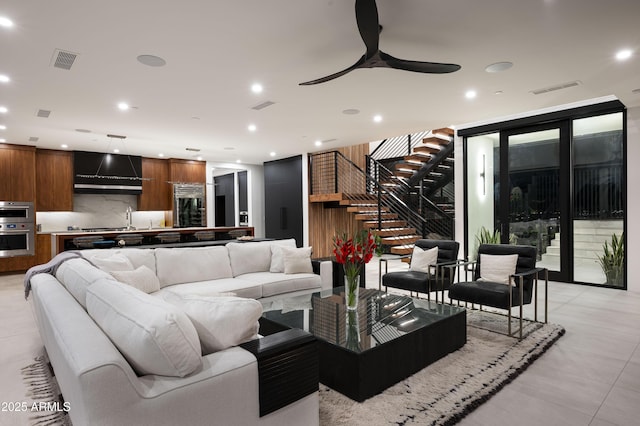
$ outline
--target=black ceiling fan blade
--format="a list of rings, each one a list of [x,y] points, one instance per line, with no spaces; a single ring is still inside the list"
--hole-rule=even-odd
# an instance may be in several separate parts
[[[430,73],[439,74],[455,72],[461,69],[460,65],[456,64],[427,62],[407,60],[396,58],[381,51],[380,53],[380,57],[389,67],[402,70],[424,73]]]
[[[329,81],[346,74],[361,66],[366,60],[366,55],[363,55],[356,63],[349,67],[343,70],[333,74],[314,80],[301,83],[298,85],[312,85],[322,83]]]
[[[369,58],[379,50],[379,42],[380,30],[377,7],[375,0],[355,0],[355,10],[357,25],[362,39],[366,47],[366,57]]]

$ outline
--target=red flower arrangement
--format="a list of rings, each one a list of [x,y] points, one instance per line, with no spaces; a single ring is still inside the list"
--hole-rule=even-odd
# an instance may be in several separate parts
[[[349,295],[352,295],[352,299],[356,297],[355,292],[358,285],[357,278],[362,271],[364,265],[370,261],[374,254],[376,248],[375,237],[367,230],[362,230],[357,233],[351,238],[344,233],[339,236],[334,236],[333,241],[334,248],[333,252],[335,256],[337,263],[342,264],[345,272],[347,296],[347,304],[352,307],[356,300],[349,300]]]

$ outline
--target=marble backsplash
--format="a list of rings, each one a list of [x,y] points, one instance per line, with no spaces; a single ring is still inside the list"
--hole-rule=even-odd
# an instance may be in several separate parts
[[[126,212],[129,205],[133,211],[132,216],[132,225],[138,229],[159,228],[164,227],[164,211],[137,211],[137,195],[122,195],[116,194],[112,195],[94,194],[74,194],[74,212],[36,212],[36,223],[41,225],[41,232],[53,232],[66,231],[68,227],[81,228],[91,228],[106,227],[110,228],[127,226]]]

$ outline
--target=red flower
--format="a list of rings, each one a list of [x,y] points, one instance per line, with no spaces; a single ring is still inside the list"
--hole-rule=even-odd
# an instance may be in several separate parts
[[[347,279],[353,279],[360,274],[364,264],[368,263],[372,259],[376,246],[374,237],[369,230],[363,230],[356,233],[351,239],[345,234],[334,236],[333,241],[334,248],[333,252],[338,263],[343,265]]]

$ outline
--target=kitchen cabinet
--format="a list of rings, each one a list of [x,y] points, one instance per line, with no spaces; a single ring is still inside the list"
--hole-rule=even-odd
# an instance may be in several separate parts
[[[270,238],[280,239],[295,238],[299,247],[303,242],[303,201],[302,178],[302,156],[296,156],[288,158],[264,163],[265,201],[265,237]]]
[[[34,202],[36,193],[35,178],[35,147],[4,144],[0,144],[0,200],[7,201],[23,201]]]
[[[166,211],[172,209],[172,187],[170,183],[170,168],[169,161],[160,159],[142,158],[142,175],[145,180],[142,181],[142,194],[138,196],[137,211]]]
[[[73,152],[64,151],[37,149],[36,154],[36,211],[73,211],[73,183],[74,179]]]
[[[42,264],[46,263],[50,261],[52,257],[52,245],[51,234],[36,234],[35,249],[35,260],[36,264]]]
[[[204,184],[206,181],[206,163],[202,161],[175,159],[169,159],[171,183],[200,183]]]

